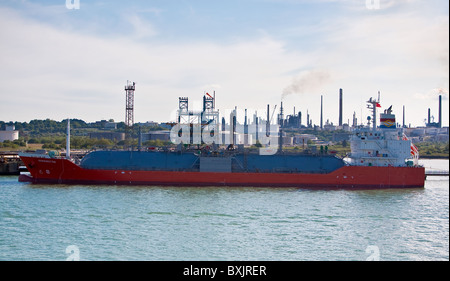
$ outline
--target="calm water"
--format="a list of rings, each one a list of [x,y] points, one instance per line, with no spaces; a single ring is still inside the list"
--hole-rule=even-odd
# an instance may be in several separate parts
[[[56,186],[34,185],[18,182],[16,177],[0,177],[0,260],[64,260],[68,259],[93,260],[364,260],[369,259],[392,260],[449,260],[449,177],[429,177],[424,189],[374,190],[321,190],[253,188],[190,188],[176,187]],[[449,160],[422,160],[427,168],[448,169]]]

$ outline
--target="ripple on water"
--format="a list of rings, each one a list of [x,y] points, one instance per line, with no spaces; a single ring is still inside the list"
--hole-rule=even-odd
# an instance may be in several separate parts
[[[368,246],[378,247],[381,260],[449,260],[449,198],[448,179],[427,181],[425,189],[375,190],[305,190],[301,189],[160,187],[36,186],[0,178],[0,260],[65,260],[68,256],[65,251],[68,246],[73,245],[79,247],[81,260],[365,260],[368,256],[366,250]]]

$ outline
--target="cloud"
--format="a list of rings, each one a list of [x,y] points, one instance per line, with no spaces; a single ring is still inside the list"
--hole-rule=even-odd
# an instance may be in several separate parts
[[[2,64],[0,68],[0,82],[5,85],[15,85],[5,90],[0,110],[0,120],[29,120],[37,118],[63,119],[71,116],[92,121],[111,118],[121,121],[125,115],[124,106],[125,100],[123,86],[127,80],[136,81],[135,108],[135,121],[155,120],[166,121],[169,116],[167,112],[177,107],[178,96],[202,97],[204,91],[221,90],[216,94],[222,102],[220,106],[232,108],[236,105],[245,105],[256,101],[250,96],[257,93],[266,98],[272,93],[278,92],[286,77],[281,74],[298,67],[297,61],[302,61],[301,56],[286,53],[282,42],[274,40],[267,36],[249,40],[238,40],[226,44],[207,41],[189,41],[176,44],[151,40],[134,40],[138,37],[151,36],[155,33],[149,26],[139,27],[143,20],[137,16],[130,21],[136,25],[135,32],[119,37],[97,37],[91,34],[79,33],[73,31],[61,30],[53,26],[27,19],[8,9],[0,9],[0,26],[14,27],[0,29],[0,36],[8,39],[9,44],[0,44],[0,53]],[[259,102],[266,103],[263,97]],[[205,86],[213,88],[205,90]]]
[[[416,93],[414,94],[414,98],[421,100],[437,100],[439,96],[440,95],[441,95],[443,100],[448,100],[449,98],[449,92],[447,89],[441,88],[436,88],[423,93]]]
[[[132,27],[132,36],[136,38],[137,39],[152,37],[158,34],[158,33],[155,27],[148,21],[144,19],[136,14],[132,15],[127,15],[127,19],[131,25]]]
[[[215,29],[208,30],[212,35],[197,37],[196,21],[189,17],[175,17],[181,13],[172,5],[163,5],[156,9],[119,4],[82,3],[81,10],[66,10],[64,3],[50,7],[38,6],[45,14],[33,12],[32,5],[19,9],[0,8],[0,37],[9,39],[0,43],[0,82],[4,85],[14,85],[3,90],[0,106],[0,120],[28,120],[38,118],[64,119],[69,115],[89,121],[112,118],[119,121],[124,119],[124,85],[128,79],[136,82],[135,121],[167,121],[169,112],[176,108],[179,96],[189,96],[190,100],[201,99],[204,92],[216,90],[217,106],[225,108],[243,107],[265,108],[268,103],[279,103],[281,95],[286,101],[285,106],[294,106],[310,113],[317,121],[319,100],[314,93],[324,94],[324,105],[331,120],[338,118],[336,103],[338,89],[343,87],[345,95],[344,118],[365,107],[364,101],[381,89],[383,102],[394,104],[394,108],[400,108],[404,103],[411,112],[421,112],[424,102],[417,93],[426,93],[434,88],[448,89],[448,14],[436,11],[437,2],[403,1],[381,1],[381,10],[370,10],[364,7],[364,1],[308,1],[311,15],[301,19],[287,18],[270,26],[263,22],[250,22],[244,33],[240,30],[214,33]],[[300,8],[304,6],[288,4],[289,9]],[[411,116],[421,122],[421,117]],[[217,22],[224,19],[218,15]],[[248,21],[258,20],[252,17]],[[251,33],[254,26],[258,28]]]

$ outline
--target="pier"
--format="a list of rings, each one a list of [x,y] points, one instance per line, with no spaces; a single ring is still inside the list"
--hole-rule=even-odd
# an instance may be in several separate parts
[[[17,153],[7,152],[1,152],[0,155],[0,175],[16,175],[20,174],[20,166],[24,165]]]
[[[447,170],[448,171],[442,170],[435,170],[433,171],[427,171],[425,172],[425,176],[449,176],[449,171]]]

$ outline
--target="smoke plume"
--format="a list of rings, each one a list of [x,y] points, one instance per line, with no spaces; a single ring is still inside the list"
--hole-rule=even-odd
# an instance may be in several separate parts
[[[449,92],[447,92],[449,91],[443,88],[434,88],[436,89],[431,90],[432,95],[431,93],[430,97],[431,95],[434,100],[437,96],[441,95],[444,100],[448,99]]]
[[[298,76],[293,78],[292,83],[284,89],[281,98],[283,99],[287,96],[293,94],[299,94],[315,92],[323,88],[326,84],[330,82],[331,78],[329,73],[325,71],[316,70],[307,71],[303,72]]]

